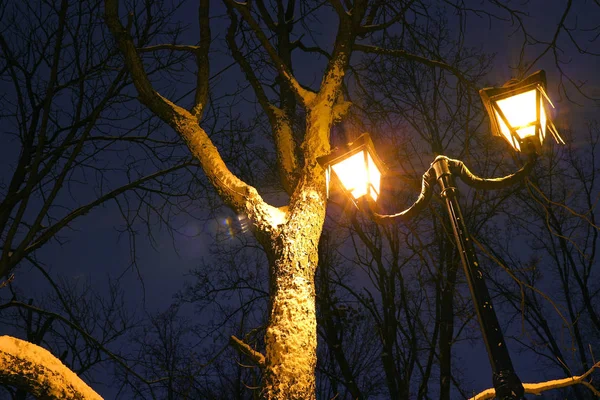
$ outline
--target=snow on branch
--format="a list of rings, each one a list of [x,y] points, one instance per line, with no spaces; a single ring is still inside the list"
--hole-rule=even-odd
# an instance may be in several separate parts
[[[235,39],[237,31],[239,25],[237,16],[231,7],[229,10],[230,21],[230,25],[226,35],[226,39],[232,55],[242,70],[252,87],[260,105],[268,117],[273,133],[278,162],[281,169],[282,182],[285,189],[289,194],[293,193],[297,181],[296,177],[298,165],[298,161],[296,157],[296,147],[294,141],[291,123],[285,112],[281,109],[270,102],[263,88],[252,67],[238,46]]]
[[[258,193],[256,189],[240,179],[228,169],[219,152],[206,132],[199,126],[198,119],[202,113],[202,100],[207,92],[203,89],[196,93],[196,104],[191,112],[175,104],[158,93],[151,84],[132,38],[128,31],[121,23],[119,17],[119,0],[105,0],[105,20],[122,54],[139,96],[139,100],[158,116],[175,130],[184,141],[192,154],[200,163],[204,172],[213,185],[224,202],[237,212],[246,214],[256,226],[265,231],[274,229],[285,220],[285,212],[266,203]],[[206,24],[208,20],[207,9],[208,5],[207,0],[201,0],[201,9],[200,16]],[[199,46],[205,49],[199,52],[207,61],[208,42]],[[205,31],[201,36],[201,41],[211,33]],[[198,88],[203,87],[203,80],[199,79]]]
[[[262,353],[255,350],[249,345],[237,337],[232,335],[230,338],[230,344],[236,348],[240,352],[244,354],[250,358],[255,364],[262,368],[266,367],[265,366],[265,358]]]
[[[525,393],[539,395],[543,392],[556,389],[567,387],[578,384],[584,385],[596,396],[600,397],[600,391],[593,386],[590,381],[587,380],[588,377],[595,369],[600,368],[600,362],[598,362],[584,374],[577,376],[537,383],[524,383],[523,386],[525,390]],[[492,388],[484,391],[469,399],[470,400],[480,400],[493,399],[495,396],[495,390]]]
[[[45,399],[68,400],[74,399],[83,400],[101,400],[101,397],[73,372],[66,367],[62,362],[48,351],[34,344],[9,336],[0,336],[0,383],[12,385],[23,389],[37,398]]]

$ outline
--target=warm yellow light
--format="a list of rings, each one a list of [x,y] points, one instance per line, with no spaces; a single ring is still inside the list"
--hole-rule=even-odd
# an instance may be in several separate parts
[[[512,80],[500,87],[489,87],[480,90],[480,96],[490,118],[492,134],[504,137],[515,150],[539,153],[544,142],[547,132],[551,133],[557,143],[564,144],[564,140],[560,136],[552,121],[552,116],[548,112],[553,105],[545,90],[546,84],[545,72],[540,70],[521,80]]]
[[[367,163],[369,178],[369,194],[373,200],[373,201],[377,201],[380,189],[381,176],[381,172],[380,172],[371,156],[368,152],[367,154],[368,165]]]
[[[341,148],[335,148],[330,154],[317,158],[317,162],[325,169],[326,175],[326,188],[328,197],[332,180],[339,182],[344,191],[352,200],[355,205],[358,206],[356,200],[366,195],[371,200],[376,202],[379,196],[381,182],[386,170],[385,166],[377,155],[372,141],[368,133],[363,133],[352,142],[345,145]]]
[[[366,152],[366,161],[365,159],[365,151],[361,151],[335,164],[331,165],[331,167],[346,190],[356,199],[368,194],[375,202],[379,194],[380,183],[381,179],[381,174],[370,154]]]
[[[496,101],[496,104],[518,137],[522,139],[536,135],[537,123],[537,110],[539,105],[540,115],[541,139],[545,138],[546,121],[546,117],[542,99],[538,92],[538,89],[534,89],[506,98]],[[504,135],[508,142],[512,144],[515,149],[520,150],[520,146],[511,133],[511,130],[504,121],[497,109],[495,111],[501,134]]]

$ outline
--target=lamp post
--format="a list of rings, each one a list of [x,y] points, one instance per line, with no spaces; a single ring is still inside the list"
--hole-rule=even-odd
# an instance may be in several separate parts
[[[524,397],[524,388],[514,369],[474,248],[458,202],[458,191],[455,181],[456,175],[468,185],[477,189],[497,189],[509,186],[525,177],[533,167],[547,131],[551,132],[558,142],[563,142],[548,116],[546,104],[552,104],[545,92],[545,75],[542,70],[521,81],[509,83],[500,88],[486,88],[479,92],[490,117],[492,130],[495,135],[503,136],[515,150],[528,152],[528,162],[516,173],[500,178],[487,179],[476,176],[461,161],[442,156],[437,156],[422,178],[421,193],[413,205],[400,213],[391,215],[381,215],[367,208],[372,219],[379,223],[401,219],[409,219],[426,207],[432,195],[432,186],[437,183],[440,189],[440,195],[444,200],[476,312],[493,373],[493,384],[498,400],[518,400]],[[377,156],[372,141],[367,134],[362,134],[358,139],[339,150],[317,160],[326,169],[328,189],[333,176],[338,181],[355,203],[366,195],[370,201],[376,201],[379,195],[381,177],[384,171],[383,164]]]

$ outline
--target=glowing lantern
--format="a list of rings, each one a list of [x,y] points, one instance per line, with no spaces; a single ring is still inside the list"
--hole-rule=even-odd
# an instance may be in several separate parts
[[[503,136],[516,151],[538,151],[544,141],[547,131],[551,132],[557,142],[564,144],[549,116],[546,104],[554,107],[545,91],[546,85],[545,72],[541,70],[518,82],[511,81],[499,88],[487,88],[480,90],[480,95],[490,118],[492,132],[498,136]]]
[[[385,167],[376,154],[373,143],[368,133],[364,133],[351,143],[347,144],[344,148],[334,150],[331,154],[319,158],[318,162],[326,170],[327,192],[328,194],[332,177],[338,180],[346,192],[353,200],[357,200],[363,196],[367,195],[372,201],[376,201],[380,192],[381,177]]]

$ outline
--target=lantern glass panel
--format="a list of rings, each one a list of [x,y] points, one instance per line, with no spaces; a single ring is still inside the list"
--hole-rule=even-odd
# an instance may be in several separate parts
[[[379,194],[381,178],[381,174],[376,165],[370,153],[367,153],[367,163],[369,178],[369,194],[374,201],[378,201],[377,200]]]
[[[542,144],[544,140],[546,135],[547,120],[547,117],[545,112],[544,101],[542,96],[538,94],[539,103],[540,111],[540,116],[541,138],[541,142]]]
[[[521,140],[536,135],[539,125],[541,128],[541,140],[545,137],[546,117],[542,99],[537,88],[525,92],[502,99],[496,101],[497,107],[501,110],[509,124],[514,129],[516,134]],[[502,134],[515,149],[520,150],[519,144],[511,134],[511,131],[496,109],[496,117]],[[540,109],[540,121],[537,120],[537,109],[538,105]]]
[[[368,194],[375,200],[378,197],[381,174],[372,158],[370,154],[366,153],[366,165],[365,162],[365,151],[363,150],[354,154],[343,160],[331,166],[344,188],[356,199]]]

